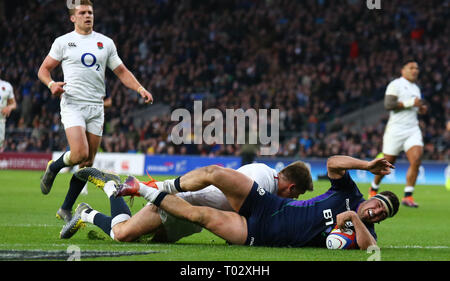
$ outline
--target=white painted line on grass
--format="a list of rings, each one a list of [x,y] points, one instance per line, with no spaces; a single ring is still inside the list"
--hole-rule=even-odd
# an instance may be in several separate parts
[[[391,246],[383,247],[381,248],[399,249],[450,249],[450,246],[429,246],[411,245],[406,245],[404,246]]]

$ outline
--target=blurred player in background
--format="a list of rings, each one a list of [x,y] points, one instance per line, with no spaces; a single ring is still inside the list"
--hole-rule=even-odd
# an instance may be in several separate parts
[[[16,109],[17,106],[12,85],[8,82],[0,79],[0,136],[0,152],[4,151],[4,145],[6,125],[6,118],[8,118],[12,111]]]
[[[413,194],[416,181],[421,163],[421,159],[423,152],[423,139],[418,120],[418,114],[426,114],[427,110],[425,103],[421,98],[421,92],[416,83],[419,73],[419,67],[417,62],[410,58],[403,63],[401,71],[401,77],[394,80],[387,86],[384,102],[386,109],[390,111],[390,117],[385,129],[383,140],[383,147],[382,151],[387,161],[394,164],[401,151],[405,151],[408,160],[410,164],[406,176],[406,186],[404,190],[404,197],[402,200],[402,204],[409,207],[418,207],[418,204],[414,201]],[[376,175],[371,185],[369,192],[369,198],[377,194],[383,175]]]
[[[101,34],[93,31],[94,19],[93,3],[89,0],[80,0],[75,7],[69,7],[70,20],[74,25],[74,31],[59,37],[55,40],[48,55],[40,67],[38,74],[39,79],[49,88],[52,94],[61,97],[61,122],[63,123],[70,150],[66,152],[56,161],[50,161],[40,183],[42,194],[48,194],[52,187],[55,177],[62,168],[78,165],[82,167],[88,167],[93,165],[95,156],[101,141],[104,121],[105,72],[107,67],[113,71],[125,86],[136,91],[144,98],[146,103],[153,103],[153,96],[137,80],[133,74],[127,69],[118,55],[116,47],[112,39]],[[64,202],[57,212],[57,217],[69,221],[72,216],[72,207],[81,191],[86,183],[73,176]],[[61,64],[65,81],[52,81],[51,72]]]

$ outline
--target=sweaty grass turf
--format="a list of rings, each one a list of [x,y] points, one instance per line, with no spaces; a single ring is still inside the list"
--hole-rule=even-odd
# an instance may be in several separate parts
[[[448,236],[450,228],[448,216],[450,201],[450,193],[442,186],[417,186],[415,196],[420,206],[417,210],[401,206],[397,216],[376,226],[381,252],[351,251],[332,251],[325,249],[303,248],[274,248],[227,245],[224,240],[204,230],[200,233],[183,239],[175,244],[159,244],[146,242],[124,243],[114,242],[99,229],[91,225],[81,230],[69,240],[59,240],[59,232],[64,223],[55,218],[55,213],[64,200],[71,174],[59,174],[49,195],[42,195],[38,184],[41,172],[21,171],[0,171],[0,250],[21,250],[66,251],[74,246],[81,249],[81,260],[190,261],[344,261],[365,261],[371,258],[379,258],[383,261],[450,261],[450,240]],[[101,190],[96,189],[94,185],[88,184],[89,195],[80,195],[75,206],[81,202],[86,202],[99,211],[110,214],[109,201]],[[159,252],[141,255],[113,257],[83,258],[83,251],[108,251],[112,252],[125,251],[155,251]],[[330,186],[327,181],[315,182],[315,192],[307,195],[306,199],[324,192]],[[382,190],[388,189],[394,192],[401,198],[403,189],[402,185],[382,185]],[[136,198],[132,210],[134,214],[146,203],[142,198]],[[361,190],[366,196],[368,184],[359,184]],[[165,178],[155,177],[160,180]]]

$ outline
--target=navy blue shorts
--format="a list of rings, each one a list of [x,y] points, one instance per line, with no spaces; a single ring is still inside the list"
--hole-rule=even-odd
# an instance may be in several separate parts
[[[239,211],[240,215],[246,218],[248,234],[245,245],[263,246],[268,246],[272,245],[279,231],[278,220],[272,216],[281,209],[287,202],[293,199],[289,199],[281,198],[266,191],[262,188],[260,188],[256,182],[254,182],[250,192]]]

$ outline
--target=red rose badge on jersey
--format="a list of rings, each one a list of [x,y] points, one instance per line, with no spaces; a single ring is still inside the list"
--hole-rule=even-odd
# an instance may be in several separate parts
[[[104,47],[102,42],[98,42],[97,45],[99,49],[103,49],[103,47]]]

